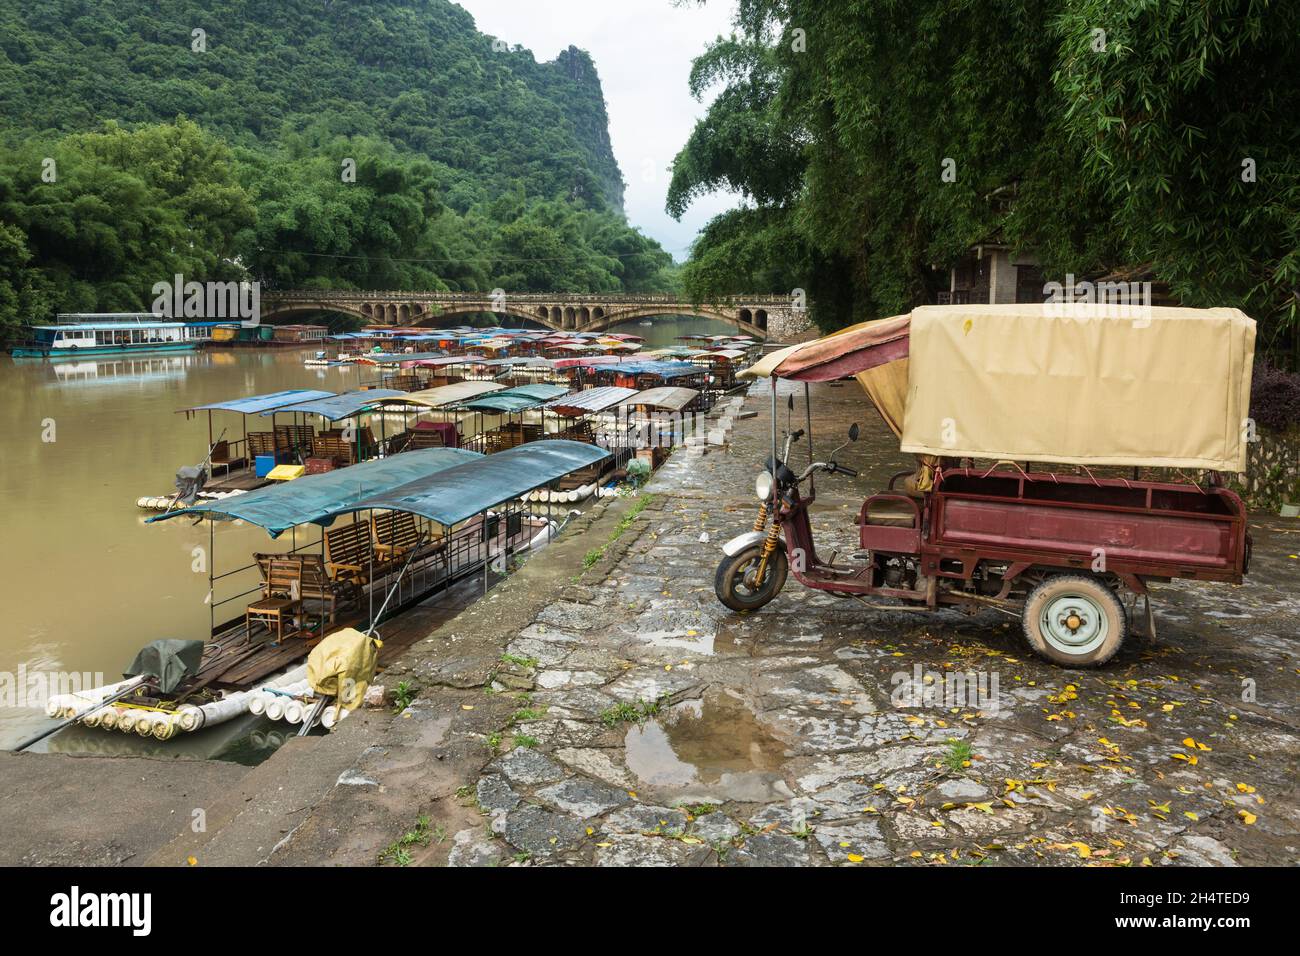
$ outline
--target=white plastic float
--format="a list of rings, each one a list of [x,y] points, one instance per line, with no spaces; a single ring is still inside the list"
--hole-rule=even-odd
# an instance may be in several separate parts
[[[311,692],[305,679],[306,667],[304,663],[252,690],[236,692],[206,704],[185,704],[173,712],[127,704],[121,706],[107,705],[93,710],[81,720],[82,725],[167,740],[178,734],[194,732],[202,728],[226,722],[251,710],[255,713],[264,712],[268,700],[276,704],[277,712],[283,714],[289,701],[296,705],[290,709],[300,723],[307,709],[287,694],[303,694]],[[47,716],[70,718],[113,695],[143,682],[144,678],[132,679],[77,693],[52,697],[46,706]],[[253,710],[253,701],[259,702],[261,709]]]
[[[137,499],[136,503],[137,507],[145,510],[166,511],[170,508],[177,506],[174,496],[144,496]],[[200,492],[199,497],[206,500],[220,500],[231,497],[246,494],[244,489],[234,489],[226,492]]]
[[[143,682],[144,677],[133,677],[114,683],[73,693],[52,695],[46,702],[45,711],[47,717],[63,719],[68,719],[120,692]]]

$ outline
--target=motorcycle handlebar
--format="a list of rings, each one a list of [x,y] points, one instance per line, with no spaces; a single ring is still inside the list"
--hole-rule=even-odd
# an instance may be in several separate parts
[[[796,478],[796,482],[802,482],[819,469],[829,474],[841,473],[851,477],[858,477],[858,471],[849,467],[839,465],[833,462],[814,462],[808,466]]]

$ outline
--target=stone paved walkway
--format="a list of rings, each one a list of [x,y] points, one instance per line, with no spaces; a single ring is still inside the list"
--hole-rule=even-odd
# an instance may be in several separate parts
[[[1159,589],[1159,641],[1133,640],[1104,671],[1066,672],[1033,658],[1021,642],[1018,622],[992,611],[979,614],[883,612],[803,589],[792,579],[777,600],[757,614],[739,616],[718,604],[711,585],[721,542],[753,523],[752,485],[767,442],[766,400],[756,394],[745,406],[762,414],[738,420],[727,448],[678,450],[648,488],[640,512],[591,562],[539,613],[504,637],[504,655],[483,691],[509,719],[483,738],[483,767],[459,799],[484,819],[448,835],[452,865],[593,863],[597,865],[1045,865],[1290,864],[1300,857],[1300,807],[1297,800],[1297,636],[1300,632],[1300,525],[1262,515],[1254,524],[1256,566],[1246,587],[1174,585]],[[864,491],[907,465],[858,393],[822,386],[816,394],[819,451],[856,416],[870,435],[839,458],[863,469],[862,480],[823,480],[813,520],[820,548],[853,549],[853,517]],[[955,674],[969,675],[982,696],[956,697]]]

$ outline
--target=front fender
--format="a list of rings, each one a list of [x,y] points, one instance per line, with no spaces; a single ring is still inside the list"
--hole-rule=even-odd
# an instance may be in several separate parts
[[[750,546],[761,545],[768,535],[766,531],[751,531],[728,540],[721,548],[727,557],[733,557]],[[784,551],[784,541],[778,541],[778,547]]]

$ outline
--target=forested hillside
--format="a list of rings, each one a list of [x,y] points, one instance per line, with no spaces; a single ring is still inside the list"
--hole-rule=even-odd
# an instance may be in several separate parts
[[[179,272],[194,278],[250,277],[272,286],[628,291],[667,289],[674,280],[670,259],[655,243],[627,226],[622,212],[622,179],[609,143],[604,102],[595,66],[584,52],[570,48],[548,63],[477,32],[468,13],[446,0],[179,0],[162,4],[144,0],[0,0],[0,329],[63,311],[144,308],[151,284]]]
[[[1037,257],[1049,279],[1129,268],[1150,271],[1188,305],[1237,305],[1259,320],[1261,345],[1300,356],[1300,268],[1300,5],[1246,0],[967,0],[742,0],[735,35],[718,41],[695,63],[691,84],[698,96],[720,91],[675,162],[668,209],[679,215],[697,195],[728,186],[749,201],[708,225],[683,272],[683,282],[697,300],[747,289],[807,288],[823,329],[905,311],[949,287],[949,267],[973,245],[995,240]]]

